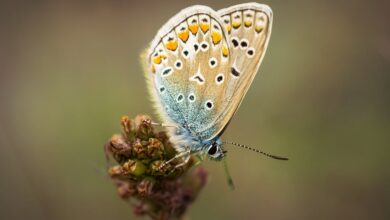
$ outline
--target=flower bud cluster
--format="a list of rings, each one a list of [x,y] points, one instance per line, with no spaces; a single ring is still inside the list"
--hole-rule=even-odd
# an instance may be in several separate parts
[[[194,166],[196,160],[193,156],[185,166],[175,167],[179,164],[183,162],[183,158],[179,158],[169,163],[164,163],[175,156],[176,152],[168,137],[164,131],[155,132],[153,127],[151,117],[144,115],[138,115],[134,120],[130,120],[127,116],[122,117],[121,121],[122,129],[122,135],[114,134],[105,146],[106,157],[113,157],[118,164],[109,167],[108,172],[109,176],[113,179],[117,187],[117,191],[120,197],[132,203],[134,214],[142,216],[147,215],[153,219],[176,219],[182,217],[190,204],[194,201],[199,193],[206,183],[207,179],[207,173],[203,168]]]

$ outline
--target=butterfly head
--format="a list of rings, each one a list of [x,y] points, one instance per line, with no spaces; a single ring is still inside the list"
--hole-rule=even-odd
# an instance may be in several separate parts
[[[207,154],[211,160],[215,160],[218,161],[222,160],[225,156],[226,150],[225,152],[222,148],[222,143],[220,139],[218,137],[218,139],[211,141],[208,145],[206,149],[207,149]]]

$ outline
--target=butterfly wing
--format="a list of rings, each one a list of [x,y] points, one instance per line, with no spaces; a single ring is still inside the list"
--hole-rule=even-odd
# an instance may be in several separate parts
[[[178,125],[186,129],[192,136],[196,137],[200,140],[204,138],[199,136],[199,131],[203,131],[205,125],[209,125],[223,110],[221,105],[217,106],[215,96],[223,93],[227,90],[228,82],[233,79],[224,75],[229,69],[231,65],[229,46],[227,39],[227,34],[217,13],[209,7],[201,6],[193,6],[185,9],[172,18],[161,28],[153,41],[147,54],[147,77],[150,81],[149,89],[152,93],[156,106],[164,121]],[[213,128],[201,133],[207,137],[216,132],[217,128]]]
[[[219,10],[218,13],[222,20],[230,42],[231,48],[231,63],[230,72],[236,80],[231,82],[221,101],[224,109],[214,120],[214,121],[204,128],[204,133],[211,127],[216,127],[219,129],[208,139],[212,139],[221,134],[237,110],[252,82],[259,68],[268,45],[272,27],[272,11],[269,6],[256,3],[246,3]]]
[[[159,112],[165,121],[179,125],[187,130],[191,136],[203,141],[208,141],[220,135],[236,111],[255,76],[265,52],[271,31],[272,17],[271,9],[267,6],[253,3],[230,7],[217,12],[206,6],[193,6],[183,10],[171,19],[162,27],[153,41],[147,54],[148,78],[151,82],[149,87]]]

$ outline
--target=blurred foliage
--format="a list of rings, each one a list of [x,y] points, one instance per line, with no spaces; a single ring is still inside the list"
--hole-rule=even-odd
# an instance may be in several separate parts
[[[229,148],[228,159],[237,190],[231,191],[226,183],[222,163],[205,161],[204,165],[210,173],[210,181],[188,214],[193,219],[390,219],[390,168],[388,160],[390,141],[390,54],[389,1],[379,0],[369,2],[360,0],[324,1],[297,0],[293,1],[262,1],[274,9],[274,27],[269,47],[262,66],[237,114],[222,138],[258,147],[271,153],[289,156],[290,162],[279,162],[233,147]],[[105,160],[102,147],[108,137],[118,129],[117,119],[125,113],[132,117],[140,113],[153,113],[146,91],[139,55],[152,39],[161,25],[181,9],[194,4],[205,4],[217,9],[240,3],[236,1],[129,1],[119,0],[78,3],[70,1],[0,1],[0,153],[0,219],[134,219],[131,209],[117,198],[114,185],[105,174]]]

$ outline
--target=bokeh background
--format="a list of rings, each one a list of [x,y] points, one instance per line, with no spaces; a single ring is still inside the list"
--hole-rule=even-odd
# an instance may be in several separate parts
[[[255,79],[240,109],[224,135],[225,139],[259,147],[268,152],[291,157],[289,162],[280,162],[234,147],[229,148],[228,160],[237,188],[232,192],[227,185],[222,164],[210,161],[202,163],[210,172],[209,183],[189,212],[190,219],[390,219],[390,74],[390,1],[330,0],[326,1],[296,0],[263,0],[274,9],[274,26],[270,44],[259,74]],[[146,91],[139,55],[152,39],[161,25],[181,9],[194,4],[204,4],[217,9],[240,3],[240,1],[149,1],[104,0],[84,2],[60,1],[1,1],[0,8],[0,219],[134,219],[131,208],[117,197],[114,185],[106,176],[103,145],[112,134],[120,131],[119,118],[126,114],[132,117],[140,113],[153,113]]]

